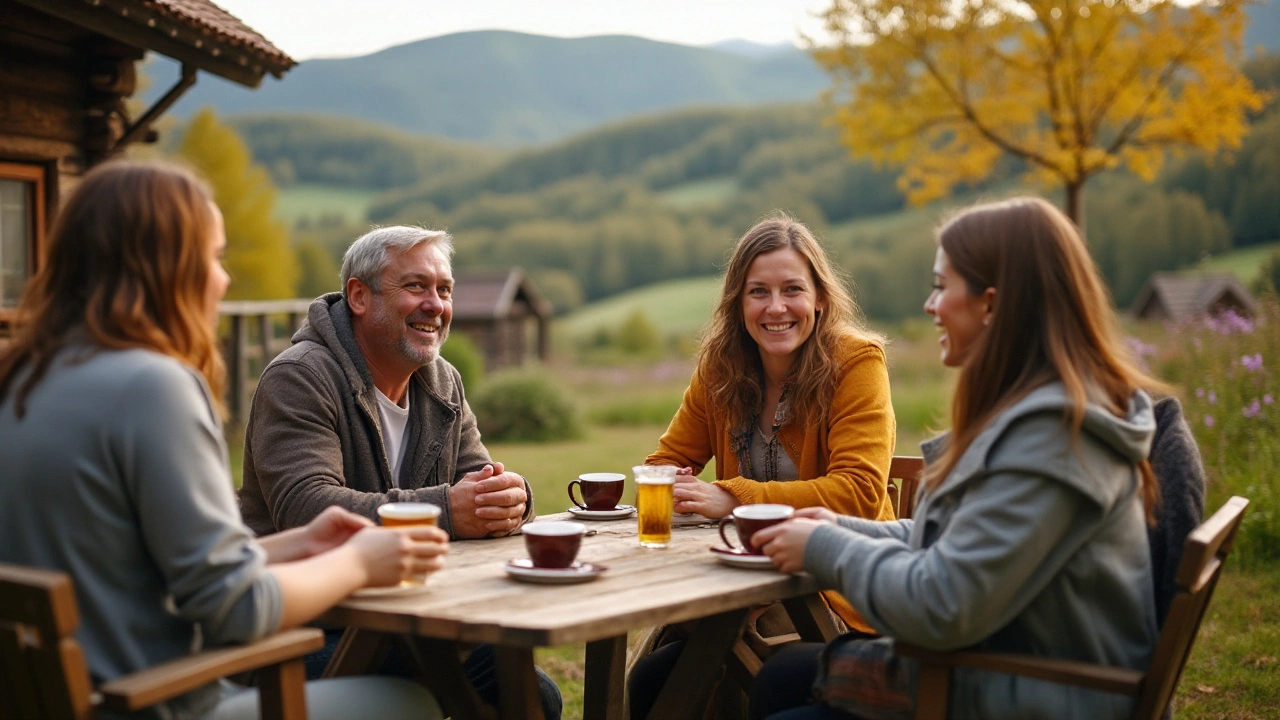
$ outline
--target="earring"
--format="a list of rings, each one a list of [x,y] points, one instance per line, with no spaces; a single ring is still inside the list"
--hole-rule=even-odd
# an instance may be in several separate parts
[[[983,321],[983,325],[985,326],[989,326],[990,322],[990,318],[988,317],[984,317]]]

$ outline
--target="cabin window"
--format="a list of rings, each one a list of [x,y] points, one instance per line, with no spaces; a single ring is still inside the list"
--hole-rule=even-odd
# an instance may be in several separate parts
[[[0,162],[0,321],[6,320],[20,300],[27,281],[35,269],[38,252],[44,229],[45,171],[42,166]]]

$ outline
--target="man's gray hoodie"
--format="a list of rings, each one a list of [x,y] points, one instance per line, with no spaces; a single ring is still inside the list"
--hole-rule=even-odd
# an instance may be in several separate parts
[[[914,519],[879,523],[847,517],[815,530],[805,550],[805,568],[826,586],[839,589],[870,624],[885,635],[939,651],[964,648],[1023,653],[1139,669],[1147,665],[1158,634],[1153,596],[1150,555],[1136,463],[1147,457],[1155,425],[1151,401],[1143,392],[1134,393],[1123,419],[1090,404],[1079,437],[1074,439],[1065,421],[1068,402],[1060,383],[1037,389],[987,424],[938,488],[922,491]],[[1133,705],[1129,698],[1001,674],[958,669],[955,675],[949,716],[957,718],[1078,718],[1092,720],[1127,717]],[[937,459],[946,441],[946,435],[922,444],[927,463]]]
[[[431,502],[443,507],[440,526],[455,538],[447,494],[448,486],[491,461],[465,398],[459,372],[442,357],[414,372],[409,385],[410,415],[404,438],[405,450],[399,482],[393,484],[384,449],[375,385],[355,339],[349,309],[340,292],[318,297],[310,306],[307,320],[292,338],[292,345],[268,365],[258,382],[246,431],[240,504],[245,523],[260,536],[306,524],[330,505],[338,505],[377,521],[376,507],[391,501]],[[533,502],[530,495],[524,520],[533,519]]]

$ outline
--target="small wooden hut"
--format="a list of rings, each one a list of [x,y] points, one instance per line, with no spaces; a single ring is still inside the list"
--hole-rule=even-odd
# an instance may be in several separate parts
[[[63,195],[86,170],[133,142],[154,140],[153,122],[196,82],[200,70],[255,88],[267,73],[280,77],[296,63],[254,30],[207,0],[0,0],[0,336],[11,319],[27,280],[41,264],[45,230]],[[134,117],[124,103],[136,90],[136,65],[149,50],[182,62],[181,75],[160,99]]]
[[[1203,316],[1220,314],[1230,310],[1243,317],[1252,317],[1256,310],[1255,302],[1249,293],[1234,276],[1228,273],[1154,273],[1139,292],[1130,312],[1136,319],[1156,321],[1181,322]]]
[[[553,309],[519,267],[501,270],[455,270],[451,332],[466,335],[484,355],[489,370],[521,365],[534,356],[545,361],[549,353],[549,327]]]

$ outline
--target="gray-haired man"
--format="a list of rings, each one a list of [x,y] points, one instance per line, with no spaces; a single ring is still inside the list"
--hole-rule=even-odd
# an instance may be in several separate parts
[[[400,226],[375,229],[356,240],[345,254],[341,274],[344,291],[320,296],[310,306],[306,324],[293,336],[293,344],[265,369],[256,388],[246,431],[240,504],[245,523],[261,536],[303,525],[333,504],[376,520],[376,507],[391,501],[423,501],[443,507],[439,525],[455,539],[507,535],[533,516],[532,500],[525,480],[490,458],[465,397],[458,371],[438,355],[452,320],[452,238],[445,232]],[[494,675],[489,666],[493,652],[484,647],[468,661],[468,669],[482,694]],[[560,699],[553,683],[542,677],[544,711],[558,718]]]

